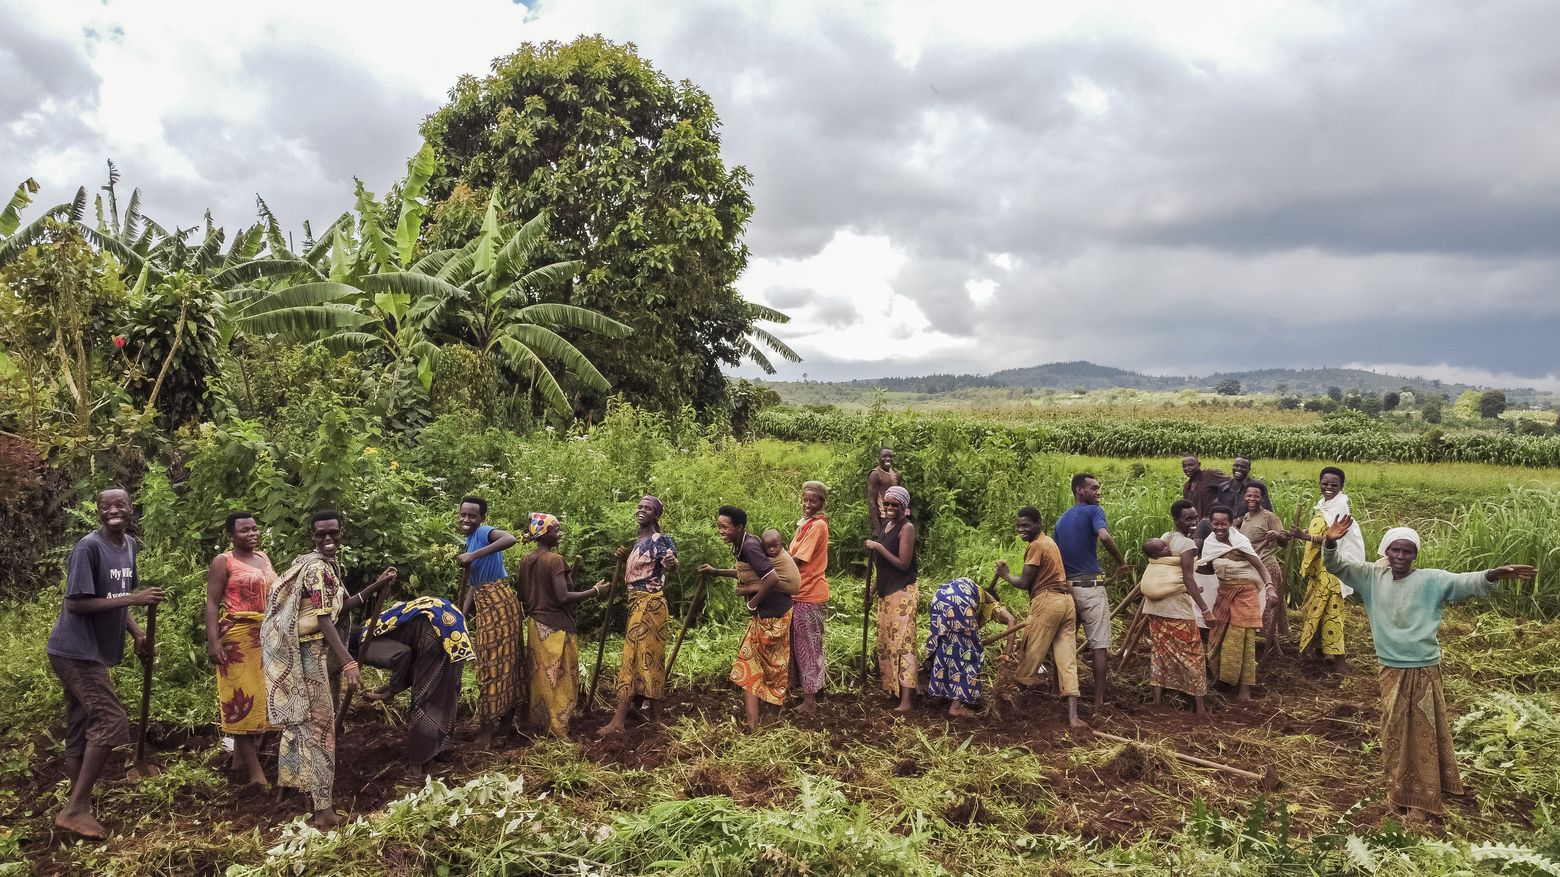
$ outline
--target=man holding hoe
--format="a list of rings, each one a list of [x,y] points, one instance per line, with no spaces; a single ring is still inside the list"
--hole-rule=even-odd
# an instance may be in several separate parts
[[[109,488],[97,495],[97,515],[102,527],[79,540],[69,555],[65,593],[60,614],[46,645],[49,662],[64,689],[67,724],[64,762],[72,784],[66,805],[56,817],[53,825],[91,840],[103,840],[108,833],[92,812],[91,796],[112,748],[129,742],[129,720],[110,682],[108,668],[122,662],[126,632],[133,638],[136,654],[143,663],[150,661],[153,645],[127,610],[132,606],[153,606],[165,598],[161,588],[138,589],[136,566],[137,540],[128,533],[134,519],[130,496],[124,489]]]

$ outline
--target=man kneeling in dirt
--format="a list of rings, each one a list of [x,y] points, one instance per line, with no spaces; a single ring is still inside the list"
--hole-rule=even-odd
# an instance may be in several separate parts
[[[108,833],[92,812],[91,796],[112,748],[129,742],[129,719],[112,686],[107,669],[121,662],[127,630],[134,641],[136,654],[144,662],[149,660],[151,645],[128,611],[129,606],[151,606],[164,600],[161,588],[137,589],[136,556],[138,542],[128,532],[134,517],[130,497],[123,489],[107,489],[97,496],[97,514],[102,526],[79,541],[69,555],[66,587],[61,613],[45,647],[49,663],[63,685],[66,713],[65,766],[71,781],[70,797],[54,822],[55,826],[93,840],[102,840]]]
[[[446,598],[424,597],[393,604],[367,623],[355,654],[362,663],[391,671],[387,684],[364,693],[364,699],[373,702],[390,700],[402,690],[411,689],[411,708],[406,718],[407,736],[407,758],[412,778],[420,780],[428,774],[430,763],[445,752],[453,732],[464,664],[476,659],[463,614]]]

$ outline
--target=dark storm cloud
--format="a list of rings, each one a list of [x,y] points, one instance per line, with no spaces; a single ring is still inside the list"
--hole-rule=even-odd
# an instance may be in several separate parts
[[[1226,368],[1350,361],[1450,362],[1533,375],[1554,370],[1552,347],[1539,340],[1560,333],[1560,308],[1547,293],[1560,270],[1560,59],[1547,37],[1560,23],[1552,3],[1509,2],[1437,8],[1367,3],[1332,9],[1341,27],[1324,37],[1282,39],[1261,65],[1182,57],[1124,34],[1035,39],[996,50],[975,50],[933,32],[909,67],[871,22],[835,22],[776,40],[759,7],[709,9],[662,46],[656,60],[709,88],[725,121],[727,153],[754,172],[757,213],[749,238],[757,256],[807,257],[842,229],[888,236],[908,258],[893,282],[943,332],[962,339],[1006,337],[1043,314],[1043,343],[1013,348],[979,370],[1080,356],[1127,367]],[[1190,314],[1237,305],[1247,336],[1241,345],[1187,344],[1181,331]],[[1336,295],[1349,299],[1343,325],[1321,332],[1307,314]],[[999,285],[989,306],[972,303],[964,283],[986,277]],[[923,364],[894,360],[876,373],[909,373]],[[998,252],[1019,263],[1010,273],[992,270]],[[810,360],[814,377],[831,368]]]

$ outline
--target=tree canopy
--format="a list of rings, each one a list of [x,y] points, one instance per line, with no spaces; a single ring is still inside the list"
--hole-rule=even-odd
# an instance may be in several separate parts
[[[580,276],[548,290],[543,300],[586,307],[616,317],[634,328],[630,341],[581,336],[572,339],[616,389],[642,404],[670,410],[691,402],[701,410],[726,402],[726,383],[719,369],[751,359],[767,367],[762,347],[790,359],[795,353],[753,324],[758,320],[785,321],[785,316],[743,301],[734,285],[750,254],[740,237],[753,211],[747,170],[726,164],[720,153],[719,121],[708,94],[690,82],[674,82],[641,57],[634,46],[586,36],[570,43],[527,44],[494,62],[491,76],[461,78],[448,103],[425,121],[422,132],[435,151],[434,171],[428,186],[433,221],[425,242],[432,249],[460,247],[479,233],[485,205],[498,190],[505,222],[518,225],[544,212],[549,218],[547,238],[537,244],[537,262],[583,262]]]

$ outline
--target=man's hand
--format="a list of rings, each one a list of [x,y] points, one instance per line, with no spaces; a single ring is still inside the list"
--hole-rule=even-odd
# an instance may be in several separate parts
[[[1536,577],[1537,570],[1533,566],[1523,565],[1508,565],[1489,570],[1486,574],[1486,578],[1491,581],[1519,580],[1531,580]]]
[[[466,552],[458,555],[456,559],[459,566],[464,568],[469,567],[474,560],[474,552]]]
[[[150,606],[162,602],[166,596],[163,589],[156,587],[149,587],[132,592],[126,601],[127,605],[138,606]]]
[[[717,569],[708,563],[704,563],[699,566],[698,571],[702,575],[712,575],[716,573]]]
[[[998,560],[995,565],[995,571],[998,576],[1005,579],[1009,577],[1010,573],[1010,569],[1008,563],[1004,560]]]
[[[1328,528],[1324,536],[1325,541],[1333,542],[1335,543],[1346,535],[1354,522],[1352,516],[1344,514]]]
[[[152,659],[154,649],[151,641],[143,632],[133,635],[134,652],[140,660],[143,665],[150,663]]]
[[[1130,567],[1128,563],[1123,560],[1116,566],[1114,575],[1124,578],[1128,576],[1130,572]]]

